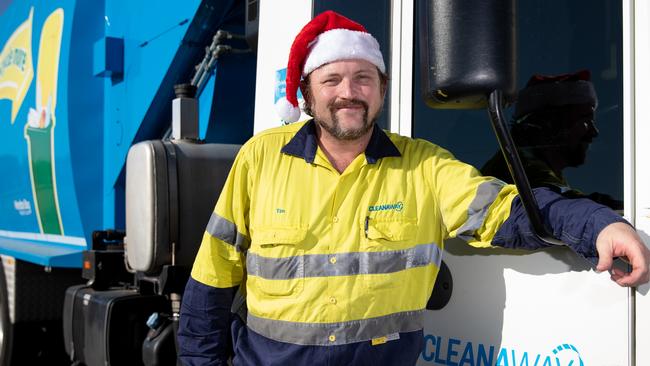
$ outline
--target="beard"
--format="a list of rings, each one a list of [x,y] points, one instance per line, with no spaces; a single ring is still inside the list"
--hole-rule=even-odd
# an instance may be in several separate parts
[[[363,136],[372,129],[378,116],[380,115],[381,109],[369,120],[369,108],[367,103],[361,100],[353,99],[352,100],[333,102],[328,105],[329,119],[332,123],[328,123],[320,116],[314,115],[315,122],[332,136],[338,140],[347,141],[355,140]],[[362,122],[360,126],[355,128],[350,128],[344,129],[341,125],[337,113],[340,109],[349,107],[362,107],[363,111]]]
[[[572,146],[567,146],[565,149],[564,156],[568,167],[577,167],[582,165],[586,162],[586,158],[588,149],[591,142],[584,141],[580,143]]]

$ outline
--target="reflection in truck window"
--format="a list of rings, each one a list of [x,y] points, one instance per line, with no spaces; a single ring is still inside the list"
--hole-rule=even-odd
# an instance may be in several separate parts
[[[554,1],[526,0],[517,3],[517,49],[518,90],[523,88],[531,74],[556,75],[582,69],[591,69],[591,80],[598,95],[598,105],[594,118],[598,125],[599,136],[592,141],[584,164],[564,169],[563,176],[573,189],[588,193],[598,192],[619,204],[623,197],[623,137],[622,40],[621,7],[617,3],[605,0]],[[458,158],[480,168],[493,156],[498,147],[485,110],[434,110],[427,107],[421,98],[414,98],[413,113],[413,136],[429,140],[454,152]],[[421,75],[418,67],[414,67],[414,95],[419,95]],[[419,42],[415,39],[416,53]],[[511,107],[507,114],[514,113]],[[419,37],[419,32],[415,32],[415,37]]]
[[[570,198],[578,198],[587,197],[618,211],[622,209],[622,201],[617,200],[606,194],[595,192],[588,195],[572,187],[564,175],[565,168],[576,168],[585,164],[590,146],[598,134],[594,114],[598,104],[597,94],[590,80],[590,70],[581,70],[577,72],[558,75],[533,75],[523,89],[519,91],[511,125],[512,137],[518,148],[520,158],[529,180],[531,187],[547,187]],[[496,177],[509,183],[513,182],[502,153],[498,150],[492,158],[485,163],[481,169],[482,174]]]

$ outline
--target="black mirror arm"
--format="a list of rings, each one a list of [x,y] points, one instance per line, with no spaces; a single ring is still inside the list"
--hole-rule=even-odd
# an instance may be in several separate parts
[[[522,203],[529,219],[535,235],[543,242],[553,245],[561,245],[566,246],[567,244],[555,238],[544,224],[541,218],[537,203],[524,169],[515,144],[510,134],[510,132],[505,122],[502,109],[504,104],[503,93],[499,90],[495,90],[489,95],[488,110],[489,116],[501,150],[503,154],[508,168],[517,188]]]

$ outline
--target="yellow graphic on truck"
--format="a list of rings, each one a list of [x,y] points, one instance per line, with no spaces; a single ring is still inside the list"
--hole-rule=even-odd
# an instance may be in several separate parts
[[[28,19],[21,24],[8,39],[0,54],[0,99],[7,99],[11,101],[11,123],[13,124],[34,76],[33,68],[31,47],[32,37],[32,30],[33,8],[31,8]]]
[[[45,234],[64,235],[59,206],[56,182],[54,151],[54,129],[56,125],[56,105],[59,59],[64,17],[63,10],[59,8],[50,14],[45,21],[41,33],[36,78],[36,101],[35,108],[30,108],[24,134],[27,141],[31,184],[40,231]]]

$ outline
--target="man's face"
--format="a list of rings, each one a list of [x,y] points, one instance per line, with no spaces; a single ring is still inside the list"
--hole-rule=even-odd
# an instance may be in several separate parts
[[[564,132],[566,139],[564,148],[567,165],[574,167],[584,164],[586,158],[586,154],[589,146],[592,142],[593,138],[597,137],[599,132],[594,123],[594,109],[589,105],[573,105],[567,109],[566,118],[564,122],[566,127]]]
[[[310,74],[309,89],[305,95],[315,121],[328,133],[339,140],[356,140],[371,130],[375,121],[382,109],[384,93],[381,83],[378,68],[366,60],[343,60],[329,63],[315,70]]]

